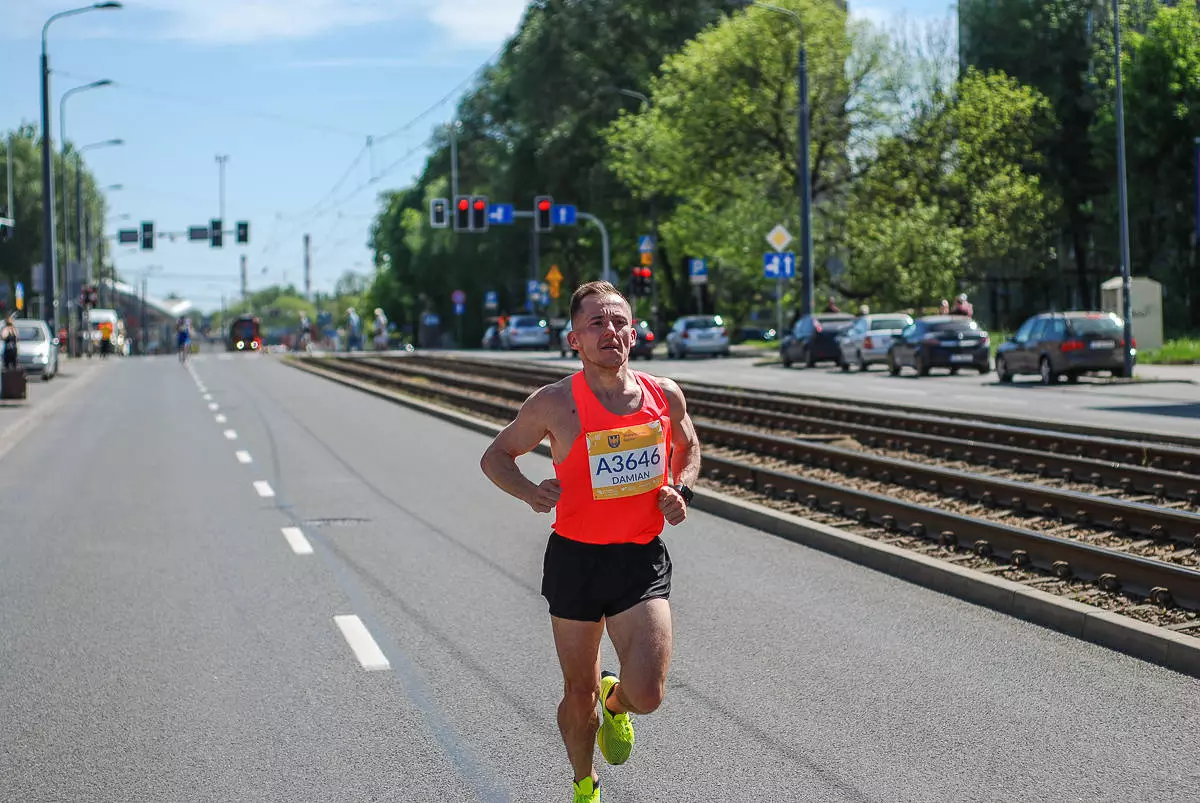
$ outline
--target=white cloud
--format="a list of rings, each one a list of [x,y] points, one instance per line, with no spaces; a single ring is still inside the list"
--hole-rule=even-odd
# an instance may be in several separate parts
[[[114,25],[113,35],[136,36],[149,31],[153,36],[215,44],[242,44],[264,40],[309,38],[340,29],[423,20],[442,28],[450,42],[470,46],[498,45],[515,31],[528,0],[125,0],[126,11],[106,12],[105,23],[112,23],[118,15],[152,15],[158,22],[147,27]],[[21,0],[8,18],[8,33],[24,36],[35,36],[45,18],[61,9],[58,0]],[[73,35],[96,35],[100,14],[96,14],[87,24],[75,23]]]

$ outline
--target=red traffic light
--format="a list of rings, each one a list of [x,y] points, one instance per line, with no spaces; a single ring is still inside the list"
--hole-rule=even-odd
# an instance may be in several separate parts
[[[486,202],[482,200],[476,200],[474,203],[474,209],[481,211],[486,208]]]
[[[458,201],[458,209],[463,211],[467,211],[470,205],[468,199],[463,198]]]
[[[538,202],[538,210],[543,212],[550,211],[551,207],[551,201],[544,199]]]

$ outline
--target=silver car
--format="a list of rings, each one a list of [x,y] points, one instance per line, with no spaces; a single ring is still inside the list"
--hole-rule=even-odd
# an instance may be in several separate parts
[[[547,321],[543,318],[532,315],[515,315],[510,319],[505,327],[500,330],[500,347],[506,350],[522,348],[547,349],[551,343]]]
[[[29,374],[40,374],[44,382],[57,375],[59,366],[58,359],[58,339],[53,337],[47,324],[43,321],[19,319],[14,322],[18,333],[18,365]]]
[[[913,319],[908,315],[903,313],[862,315],[839,338],[839,346],[841,353],[839,364],[843,371],[848,371],[851,365],[856,365],[861,371],[866,371],[871,364],[885,364],[892,340],[905,328],[913,323]]]
[[[723,317],[716,315],[694,315],[678,318],[667,336],[667,355],[669,359],[684,358],[691,354],[702,354],[730,356],[730,341]]]

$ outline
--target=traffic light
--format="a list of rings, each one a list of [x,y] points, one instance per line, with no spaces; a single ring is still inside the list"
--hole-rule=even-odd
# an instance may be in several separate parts
[[[141,225],[141,249],[145,251],[154,250],[154,241],[155,235],[153,222],[143,222]]]
[[[477,196],[472,198],[471,205],[471,230],[478,232],[486,232],[489,226],[488,213],[489,209],[487,196]]]
[[[647,267],[634,267],[632,270],[631,295],[636,296],[645,296],[651,294],[653,281],[652,278],[652,270]]]
[[[552,214],[553,210],[553,198],[549,196],[540,196],[535,199],[535,231],[542,232],[547,232],[554,229]]]
[[[210,247],[215,248],[219,248],[223,247],[223,221],[220,219],[212,219],[210,225]]]
[[[455,200],[455,206],[454,229],[457,232],[466,232],[470,231],[471,215],[471,199],[467,196],[457,196]]]
[[[243,221],[236,224],[236,240],[237,244],[242,245],[248,244],[249,238],[249,223]]]
[[[449,214],[448,203],[446,199],[438,198],[430,200],[430,227],[439,229],[448,227],[449,223]]]

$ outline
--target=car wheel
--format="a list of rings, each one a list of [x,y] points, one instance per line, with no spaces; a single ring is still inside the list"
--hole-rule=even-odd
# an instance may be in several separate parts
[[[843,359],[839,359],[838,365],[843,372],[849,372],[851,365]]]
[[[1068,384],[1077,384],[1080,378],[1080,373],[1072,371],[1066,374],[1066,377]]]
[[[47,371],[44,371],[41,376],[41,380],[44,382],[48,382],[51,378],[51,374]]]
[[[653,352],[651,351],[647,351],[644,356],[644,358],[648,361],[652,360],[653,358]]]
[[[869,370],[869,366],[863,357],[861,351],[857,351],[857,363],[858,367],[861,372],[865,372]]]
[[[1052,385],[1057,383],[1058,375],[1054,373],[1048,357],[1042,357],[1039,365],[1042,385]]]
[[[1114,369],[1112,372],[1112,376],[1115,378],[1128,378],[1128,372],[1123,368]]]
[[[887,364],[888,370],[891,376],[899,376],[901,372],[901,367],[896,361],[894,354],[889,354]]]
[[[809,349],[805,348],[805,357],[804,361],[807,368],[814,368],[816,364],[816,361],[814,356]]]
[[[959,368],[957,367],[951,367],[950,369],[950,373],[953,377],[959,373]]]
[[[565,358],[567,355],[567,350],[563,349],[560,349],[560,357]]]
[[[930,366],[926,365],[920,354],[919,354],[914,357],[914,367],[920,377],[925,377],[929,375],[930,371]]]
[[[1008,370],[1007,361],[1003,356],[997,358],[996,366],[996,370],[999,381],[1006,384],[1013,382],[1013,374]]]

